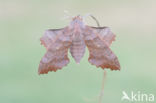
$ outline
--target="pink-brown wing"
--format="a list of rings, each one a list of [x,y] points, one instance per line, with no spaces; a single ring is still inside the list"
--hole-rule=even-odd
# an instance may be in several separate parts
[[[110,68],[112,70],[118,70],[120,69],[120,65],[117,57],[116,56],[111,50],[107,44],[106,41],[102,40],[101,39],[99,36],[99,34],[92,29],[94,28],[87,27],[85,31],[84,32],[85,38],[85,42],[88,48],[90,55],[88,59],[88,60],[92,65],[96,65],[96,67],[100,67],[104,69],[105,68]]]
[[[43,36],[40,38],[41,43],[41,45],[42,43],[47,50],[48,46],[52,44],[56,39],[56,37],[57,39],[59,35],[63,35],[62,34],[63,29],[48,29],[50,30],[46,30]]]
[[[109,27],[91,27],[94,33],[98,35],[101,40],[105,41],[105,42],[109,47],[111,45],[112,41],[115,41],[115,34],[111,31]]]
[[[46,53],[41,60],[39,66],[38,73],[40,74],[44,74],[49,72],[50,71],[58,71],[56,70],[60,69],[68,64],[69,62],[68,55],[67,57],[68,51],[69,46],[70,48],[71,43],[70,34],[69,36],[68,28],[63,28],[65,29],[52,30],[54,29],[48,30],[47,30],[41,39],[41,43],[45,46],[47,50]]]

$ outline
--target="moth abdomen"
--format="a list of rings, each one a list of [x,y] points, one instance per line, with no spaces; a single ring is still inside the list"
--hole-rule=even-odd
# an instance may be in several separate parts
[[[76,63],[80,63],[81,58],[84,56],[85,50],[85,44],[83,40],[75,40],[74,42],[73,40],[71,47],[70,46],[70,51],[72,56],[76,62]]]

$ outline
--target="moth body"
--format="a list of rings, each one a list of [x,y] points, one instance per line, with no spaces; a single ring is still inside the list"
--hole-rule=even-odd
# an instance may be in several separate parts
[[[72,56],[76,62],[76,63],[80,63],[80,61],[84,55],[85,51],[85,43],[83,39],[83,35],[79,33],[75,33],[74,35],[73,33],[71,48],[70,46],[70,51]]]

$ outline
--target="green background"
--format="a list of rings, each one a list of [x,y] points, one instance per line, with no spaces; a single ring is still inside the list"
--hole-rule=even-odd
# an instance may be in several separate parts
[[[116,41],[111,46],[112,49],[118,57],[121,67],[121,71],[115,71],[107,70],[107,75],[105,83],[103,99],[103,103],[130,103],[127,101],[121,101],[122,91],[126,91],[129,95],[131,91],[137,92],[138,90],[142,93],[152,94],[156,95],[156,23],[156,1],[154,0],[70,0],[66,1],[60,0],[0,0],[0,77],[0,103],[98,103],[98,98],[101,88],[103,74],[103,70],[88,63],[88,50],[86,49],[85,55],[78,66],[69,53],[70,63],[65,67],[63,69],[56,72],[50,72],[45,75],[38,75],[38,66],[41,58],[45,52],[45,48],[41,45],[39,40],[46,29],[55,28],[61,28],[69,24],[70,21],[67,19],[63,20],[64,14],[63,10],[68,10],[73,15],[79,15],[77,14],[85,15],[86,13],[90,13],[96,17],[100,23],[101,26],[109,26],[116,35]],[[96,26],[96,22],[89,17],[86,20],[88,25]]]

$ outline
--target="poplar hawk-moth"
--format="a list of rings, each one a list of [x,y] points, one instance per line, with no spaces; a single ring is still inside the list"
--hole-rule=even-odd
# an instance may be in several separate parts
[[[115,40],[115,34],[112,33],[109,27],[92,27],[87,25],[83,22],[83,18],[81,16],[77,16],[73,18],[69,25],[61,29],[52,29],[46,30],[44,34],[41,38],[40,40],[41,42],[47,50],[40,62],[38,72],[40,74],[45,74],[49,72],[50,71],[56,71],[67,65],[69,62],[68,53],[68,49],[70,49],[70,52],[76,63],[80,63],[81,58],[84,56],[86,45],[89,51],[89,56],[88,60],[91,64],[96,66],[97,67],[101,67],[102,69],[106,68],[110,68],[112,70],[120,70],[120,65],[118,59],[115,54],[111,51],[110,47],[111,43]]]

